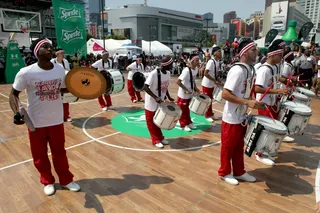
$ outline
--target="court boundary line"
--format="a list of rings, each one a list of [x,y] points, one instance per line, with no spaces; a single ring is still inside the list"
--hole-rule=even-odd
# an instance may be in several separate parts
[[[319,160],[318,166],[316,171],[315,184],[315,191],[316,203],[320,202],[320,162]]]

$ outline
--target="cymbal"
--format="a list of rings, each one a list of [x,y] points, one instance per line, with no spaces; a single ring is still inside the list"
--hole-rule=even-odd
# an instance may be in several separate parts
[[[86,67],[77,67],[68,72],[65,79],[66,86],[70,93],[75,96],[82,99],[94,99],[100,97],[105,92],[107,85],[106,86],[106,81],[103,75],[95,69]]]

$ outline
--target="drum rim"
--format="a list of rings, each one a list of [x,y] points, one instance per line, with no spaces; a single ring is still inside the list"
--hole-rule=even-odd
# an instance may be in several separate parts
[[[252,120],[256,122],[259,121],[265,121],[262,123],[258,122],[258,124],[262,125],[264,127],[264,129],[269,131],[273,133],[282,134],[286,134],[288,130],[286,125],[281,122],[277,120],[276,120],[273,121],[272,118],[270,118],[266,116],[254,115],[256,116],[253,116]],[[274,125],[275,127],[274,121],[276,122],[276,124],[281,124],[276,126],[278,126],[284,127],[281,129],[276,129],[275,130]],[[266,122],[267,121],[267,120],[271,122]],[[264,124],[269,124],[267,125],[263,125]]]
[[[122,72],[120,70],[116,69],[108,69],[107,73],[108,73],[111,79],[111,87],[109,92],[107,93],[106,91],[105,94],[108,95],[113,94],[115,86],[114,79],[113,75],[111,74],[114,73],[109,71],[109,70],[118,71],[122,77],[122,80],[123,82],[121,90],[118,92],[120,92],[124,89],[125,85],[125,79]]]
[[[162,102],[164,103],[161,103],[157,110],[159,110],[163,111],[172,116],[176,116],[177,115],[176,113],[177,111],[179,117],[180,116],[182,115],[182,111],[180,107],[177,105],[173,103],[168,103]],[[167,106],[173,106],[175,109],[175,111],[171,111],[167,109]],[[164,109],[166,110],[163,110]]]
[[[308,94],[312,97],[316,97],[314,93],[311,91],[305,88],[301,87],[297,87],[296,90],[298,91],[305,92],[303,94],[307,96],[309,96],[306,94]]]
[[[295,98],[300,100],[309,101],[309,97],[308,96],[298,92],[293,92],[292,94]]]
[[[284,103],[283,102],[283,106],[288,106],[289,109],[299,115],[303,115],[310,116],[312,115],[312,109],[308,106],[304,104],[297,102],[292,101],[288,101]],[[304,108],[310,109],[310,111],[306,111],[308,112],[305,111],[304,112],[302,111],[297,111],[294,106],[288,104],[292,104],[291,103],[296,105],[296,107],[301,108],[303,107]]]

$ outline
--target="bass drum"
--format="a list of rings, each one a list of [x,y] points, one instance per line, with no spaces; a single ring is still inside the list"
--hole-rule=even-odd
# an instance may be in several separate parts
[[[142,72],[138,72],[134,73],[134,74],[132,78],[132,82],[133,86],[136,91],[143,91],[144,89],[144,85],[146,80],[150,74],[150,72],[146,72],[140,73]]]
[[[125,80],[123,75],[119,70],[115,69],[110,69],[107,71],[101,71],[101,73],[104,77],[106,81],[106,89],[105,94],[107,94],[107,95],[119,93],[124,89],[125,85]]]

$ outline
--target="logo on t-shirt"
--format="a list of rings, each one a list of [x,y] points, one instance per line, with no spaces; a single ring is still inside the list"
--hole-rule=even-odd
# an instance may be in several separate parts
[[[167,91],[167,89],[169,85],[169,81],[161,81],[161,93],[166,93]]]
[[[60,90],[62,82],[62,79],[55,79],[53,80],[45,81],[35,82],[36,90],[36,95],[39,96],[39,100],[41,101],[45,101],[45,100],[49,101],[53,101],[59,99],[60,97]]]

